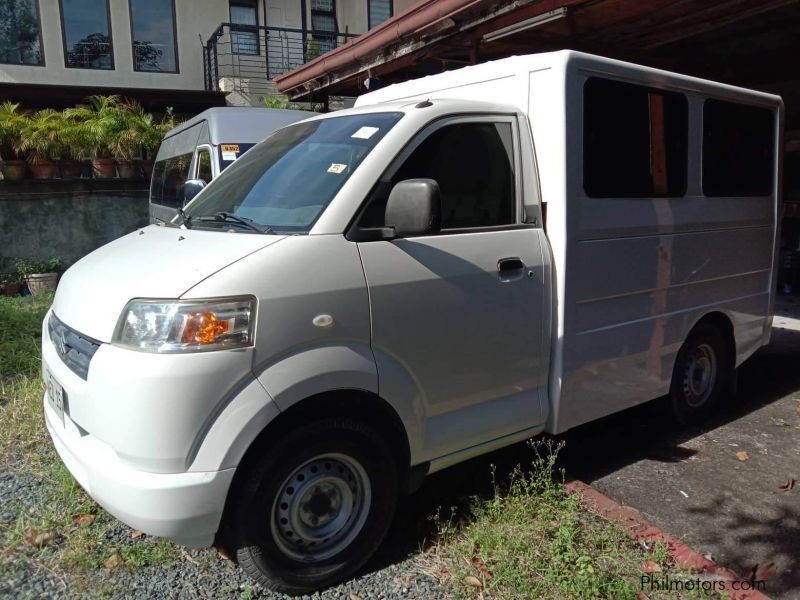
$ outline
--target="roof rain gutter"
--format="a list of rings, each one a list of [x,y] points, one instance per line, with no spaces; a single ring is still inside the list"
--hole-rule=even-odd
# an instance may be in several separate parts
[[[357,63],[390,44],[398,42],[408,36],[430,27],[458,12],[468,7],[479,4],[489,4],[488,0],[422,0],[403,13],[381,24],[355,39],[337,48],[294,70],[275,78],[275,82],[279,91],[284,92],[300,86],[309,81],[346,66]]]

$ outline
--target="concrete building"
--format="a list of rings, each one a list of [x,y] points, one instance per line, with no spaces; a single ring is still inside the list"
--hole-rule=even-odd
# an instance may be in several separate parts
[[[275,92],[270,79],[343,44],[405,9],[413,0],[0,0],[0,100],[22,101],[28,107],[70,105],[93,93],[119,93],[134,97],[156,110],[170,104],[185,112],[227,103],[231,104],[260,103],[262,95]]]

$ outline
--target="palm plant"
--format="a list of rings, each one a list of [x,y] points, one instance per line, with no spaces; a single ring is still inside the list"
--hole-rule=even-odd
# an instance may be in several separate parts
[[[36,112],[26,120],[21,129],[21,135],[15,148],[19,153],[27,155],[27,159],[31,167],[34,177],[38,179],[49,179],[53,177],[55,172],[55,166],[52,159],[61,156],[63,145],[63,114],[52,109],[44,109]]]
[[[22,109],[20,104],[6,101],[0,104],[0,157],[2,161],[2,174],[5,179],[14,180],[21,179],[25,172],[25,163],[21,161],[17,149],[22,129],[26,122],[28,116]]]
[[[87,105],[67,109],[63,112],[70,125],[76,127],[73,131],[75,141],[92,160],[92,165],[96,177],[105,178],[114,176],[114,166],[112,146],[117,136],[123,127],[124,117],[124,108],[118,95],[103,96],[94,94],[87,99]]]
[[[21,129],[21,135],[16,145],[18,153],[26,155],[29,163],[36,164],[58,157],[62,156],[63,144],[64,119],[62,113],[51,109],[43,109],[34,113],[23,125]]]

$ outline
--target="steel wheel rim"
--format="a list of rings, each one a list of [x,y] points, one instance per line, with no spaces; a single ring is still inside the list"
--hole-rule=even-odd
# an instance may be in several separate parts
[[[371,505],[371,485],[365,469],[355,458],[339,453],[329,453],[314,457],[293,470],[280,487],[271,509],[272,537],[279,549],[287,556],[303,562],[318,562],[336,555],[348,546],[363,528]]]
[[[687,358],[686,367],[684,372],[683,385],[684,398],[689,406],[695,408],[703,405],[710,397],[715,387],[717,376],[717,362],[715,350],[708,344],[702,343],[692,350]]]

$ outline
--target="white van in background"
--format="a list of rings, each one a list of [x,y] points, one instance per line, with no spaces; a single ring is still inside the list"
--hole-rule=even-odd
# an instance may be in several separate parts
[[[711,413],[735,383],[735,368],[769,340],[772,320],[783,108],[779,97],[571,51],[509,58],[400,84],[363,96],[355,108],[319,116],[281,129],[239,159],[184,208],[183,218],[164,226],[149,226],[96,250],[66,271],[42,327],[46,423],[59,454],[81,485],[106,509],[134,528],[193,546],[221,541],[236,550],[239,564],[264,587],[300,595],[357,572],[383,541],[399,494],[413,491],[428,473],[543,432],[555,433],[664,395],[682,422],[698,420]]]
[[[150,188],[150,223],[169,223],[181,208],[206,185],[245,152],[279,128],[310,117],[313,113],[305,111],[247,107],[219,107],[206,110],[175,127],[166,134],[155,159]]]

